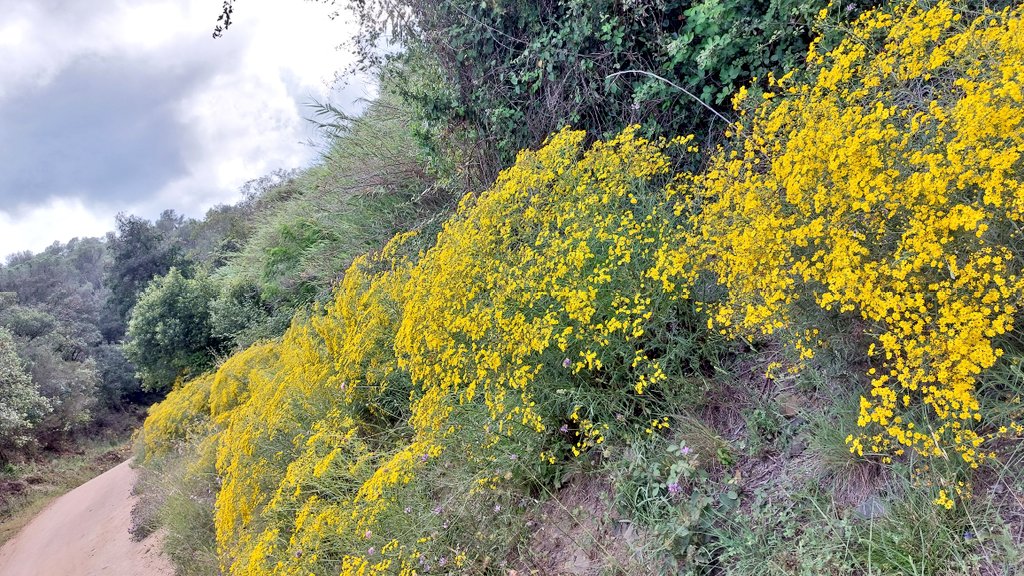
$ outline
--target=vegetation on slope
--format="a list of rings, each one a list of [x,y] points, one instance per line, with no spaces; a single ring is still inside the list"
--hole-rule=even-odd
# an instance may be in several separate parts
[[[727,143],[701,152],[692,137],[648,138],[636,126],[589,145],[584,131],[560,129],[536,151],[523,151],[484,193],[467,195],[435,235],[428,229],[396,235],[384,248],[356,258],[324,306],[295,316],[283,337],[258,341],[205,375],[182,384],[150,412],[140,445],[151,466],[176,468],[183,484],[208,490],[211,498],[176,526],[213,531],[217,544],[180,538],[176,549],[186,570],[218,568],[229,574],[482,574],[537,569],[556,573],[917,574],[1012,573],[1020,570],[1020,367],[1023,348],[1014,325],[1022,287],[1020,244],[1024,13],[1021,8],[972,16],[940,4],[867,12],[839,40],[811,46],[806,73],[767,77],[765,88],[741,92]],[[160,514],[174,516],[170,499]]]

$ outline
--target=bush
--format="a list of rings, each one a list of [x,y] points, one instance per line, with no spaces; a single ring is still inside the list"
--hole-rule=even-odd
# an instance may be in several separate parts
[[[212,366],[216,354],[222,346],[222,341],[212,335],[209,306],[215,294],[213,285],[206,277],[186,278],[173,267],[166,275],[155,279],[146,287],[132,311],[127,333],[127,342],[124,349],[129,360],[138,367],[143,388],[149,391],[166,391],[177,380],[197,375]]]
[[[425,138],[434,147],[465,139],[460,155],[472,173],[472,186],[485,186],[496,177],[499,168],[513,163],[517,150],[538,147],[549,134],[568,124],[598,137],[611,137],[629,125],[642,122],[648,134],[707,134],[715,139],[727,126],[713,109],[719,108],[742,86],[765,81],[769,73],[792,69],[804,61],[816,14],[830,4],[822,0],[743,1],[739,0],[678,0],[527,2],[471,2],[463,0],[385,2],[369,0],[352,4],[362,26],[358,44],[367,65],[379,61],[377,45],[382,35],[403,45],[400,94],[416,107]],[[852,18],[877,1],[844,2],[844,18]]]
[[[18,357],[12,335],[4,328],[0,327],[0,463],[6,463],[14,452],[33,440],[33,428],[51,409],[48,401],[40,395]]]
[[[724,333],[752,335],[785,334],[803,361],[830,344],[821,319],[834,314],[855,320],[866,341],[859,355],[870,391],[861,397],[859,423],[863,433],[848,438],[854,452],[877,454],[884,460],[910,452],[926,457],[956,456],[971,467],[995,454],[985,446],[1004,433],[985,427],[976,390],[979,382],[1004,353],[996,340],[1012,330],[1024,284],[1020,274],[1019,234],[1024,123],[1020,82],[1024,13],[1019,9],[986,14],[968,22],[946,4],[927,9],[910,7],[867,14],[851,29],[849,37],[827,52],[813,49],[808,58],[815,76],[807,85],[780,78],[756,109],[739,97],[738,104],[752,108],[734,128],[735,143],[683,189],[680,210],[695,210],[691,228],[700,232],[666,244],[661,275],[667,288],[689,295],[685,286],[701,273],[712,273],[728,292],[724,299],[705,303],[714,322]]]

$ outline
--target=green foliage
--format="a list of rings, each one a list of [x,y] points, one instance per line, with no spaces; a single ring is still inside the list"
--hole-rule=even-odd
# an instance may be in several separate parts
[[[432,170],[411,125],[411,112],[391,93],[393,82],[386,82],[383,95],[358,118],[348,118],[326,103],[315,108],[316,118],[329,141],[320,163],[304,171],[254,183],[244,204],[251,211],[246,224],[239,224],[237,251],[225,256],[225,264],[211,275],[220,288],[211,308],[214,333],[240,347],[282,334],[290,322],[294,311],[327,299],[340,274],[356,256],[378,248],[399,231],[433,225],[452,207],[451,197],[444,190],[432,187]]]
[[[715,500],[708,493],[708,474],[696,452],[684,443],[667,444],[659,438],[634,441],[616,472],[616,504],[631,518],[657,535],[660,549],[649,551],[655,555],[664,554],[683,559],[701,546]],[[736,490],[731,490],[721,504],[735,508],[738,498]]]
[[[258,217],[268,211],[272,205],[281,200],[284,192],[299,172],[279,170],[245,183],[241,189],[245,199],[233,205],[219,205],[209,209],[201,220],[184,223],[176,233],[186,247],[186,258],[206,269],[215,269],[224,266],[233,256],[239,252],[251,236],[258,224]]]
[[[175,454],[169,454],[163,459],[149,461],[149,465],[141,471],[136,490],[141,496],[132,512],[132,536],[139,541],[162,527],[166,529],[162,549],[174,563],[178,575],[185,576],[207,576],[218,573],[215,536],[213,528],[213,496],[216,491],[217,483],[211,446],[200,439],[198,444],[189,444],[188,449]]]
[[[60,331],[53,331],[43,336],[32,339],[17,338],[19,353],[26,363],[27,369],[42,395],[48,399],[53,409],[38,426],[36,435],[45,447],[58,447],[70,440],[91,421],[96,404],[96,388],[98,384],[98,373],[95,362],[80,343]]]
[[[172,234],[183,222],[171,211],[166,211],[157,224],[133,215],[118,214],[116,221],[117,231],[108,235],[107,245],[112,258],[106,272],[105,283],[110,290],[108,305],[115,320],[112,326],[108,326],[104,335],[108,341],[117,341],[124,333],[130,311],[146,286],[153,278],[167,273],[170,268],[183,265],[182,247]]]
[[[99,238],[72,239],[67,244],[55,243],[38,254],[23,253],[11,258],[0,269],[0,324],[13,334],[15,344],[34,385],[51,406],[48,414],[34,427],[33,436],[44,447],[67,447],[69,442],[78,442],[91,425],[118,424],[122,419],[114,413],[129,409],[123,400],[127,397],[138,402],[139,385],[133,374],[134,370],[118,372],[108,360],[120,354],[116,345],[103,344],[102,332],[111,320],[104,309],[111,293],[103,284],[105,267],[109,261],[105,245]]]
[[[782,432],[783,423],[779,414],[769,406],[761,406],[746,412],[746,421],[748,449],[752,455],[758,456],[763,455],[779,436]]]
[[[738,88],[789,70],[804,62],[816,13],[830,4],[825,0],[643,0],[625,3],[616,0],[547,2],[472,2],[467,0],[407,1],[363,0],[352,5],[362,30],[358,42],[365,67],[380,64],[378,44],[383,36],[402,45],[407,50],[396,57],[407,71],[418,70],[422,78],[437,77],[434,82],[401,82],[400,94],[414,105],[419,123],[434,146],[465,138],[460,160],[472,171],[474,188],[495,178],[498,168],[511,163],[519,149],[537,147],[547,135],[568,124],[597,136],[609,136],[630,124],[643,123],[647,131],[665,134],[720,134],[727,127],[707,106],[721,108]],[[843,4],[844,18],[853,18],[876,1],[862,0]]]
[[[11,451],[22,447],[32,439],[32,428],[50,411],[50,406],[46,399],[42,397],[23,367],[10,332],[0,326],[0,462],[7,462]]]
[[[215,295],[214,286],[207,277],[186,278],[174,267],[167,274],[157,278],[146,287],[132,311],[127,333],[126,357],[138,367],[144,389],[151,391],[166,391],[180,378],[197,375],[212,366],[216,353],[221,349],[221,341],[213,336],[208,305]]]
[[[739,514],[717,514],[712,519],[710,531],[709,554],[699,566],[702,573],[715,573],[715,568],[724,565],[729,567],[729,574],[740,576],[813,576],[888,573],[874,572],[856,558],[852,549],[856,544],[857,523],[848,513],[842,513],[830,507],[829,502],[821,502],[805,494],[793,495],[774,491],[772,487],[764,486],[746,497],[746,509]]]
[[[97,388],[97,398],[100,405],[112,410],[124,410],[131,404],[143,405],[147,404],[148,397],[142,389],[140,380],[135,376],[137,369],[126,357],[122,346],[110,344],[100,344],[93,352],[99,374],[99,382]]]
[[[44,310],[17,305],[13,305],[0,311],[0,324],[6,327],[13,335],[30,339],[38,338],[53,331],[56,327],[57,321],[53,316]]]
[[[245,348],[261,339],[274,337],[283,332],[289,320],[284,314],[280,313],[276,317],[272,315],[275,311],[263,296],[259,284],[240,275],[223,274],[219,282],[219,293],[210,303],[211,327],[214,336],[233,343],[236,347]]]
[[[55,243],[38,254],[24,253],[11,258],[5,266],[0,266],[0,291],[14,294],[10,303],[0,305],[1,311],[17,303],[18,309],[1,313],[0,322],[7,323],[15,333],[24,332],[24,336],[35,337],[57,329],[88,347],[100,341],[100,328],[105,321],[103,307],[110,294],[103,284],[104,268],[108,260],[104,243],[96,238],[72,239],[66,244]]]

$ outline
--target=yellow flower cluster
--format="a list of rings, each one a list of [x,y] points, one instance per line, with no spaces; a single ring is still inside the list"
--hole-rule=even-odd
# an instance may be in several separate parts
[[[652,298],[664,297],[649,289],[646,274],[661,238],[670,224],[663,211],[667,205],[663,196],[652,201],[644,186],[672,172],[666,147],[688,141],[651,141],[637,136],[634,126],[610,141],[597,143],[583,151],[584,133],[566,129],[552,136],[541,150],[521,152],[515,165],[502,173],[493,187],[479,196],[468,195],[439,235],[435,246],[424,254],[412,271],[405,293],[406,305],[396,344],[400,365],[408,370],[414,382],[424,387],[424,395],[413,409],[416,429],[442,435],[450,432],[448,421],[453,405],[473,402],[481,396],[501,433],[523,426],[541,432],[558,426],[536,410],[534,383],[544,371],[574,374],[609,371],[611,362],[621,363],[613,368],[630,375],[629,387],[638,393],[667,379],[658,360],[649,358],[640,344],[653,314]],[[600,425],[584,423],[583,444],[598,443]],[[623,349],[631,354],[622,367]]]
[[[192,438],[201,438],[209,432],[210,424],[209,409],[213,379],[210,375],[202,375],[172,390],[162,402],[151,407],[140,436],[146,459],[162,456],[174,450],[179,443],[187,442]]]
[[[729,295],[708,305],[712,323],[727,332],[773,334],[791,331],[797,311],[812,305],[826,313],[857,314],[875,343],[867,353],[872,390],[862,398],[859,423],[866,433],[848,439],[853,451],[898,455],[909,449],[928,457],[954,452],[972,467],[988,455],[982,450],[985,437],[974,430],[982,417],[976,392],[977,378],[1003,354],[994,341],[1010,330],[1024,287],[1011,246],[1019,246],[1024,203],[1021,156],[1024,151],[1024,9],[987,13],[966,24],[947,4],[925,10],[912,7],[866,13],[836,48],[808,55],[814,80],[804,85],[771,79],[781,96],[767,101],[734,125],[735,147],[719,154],[705,173],[691,177],[686,190],[687,206],[697,205],[690,233],[665,249],[657,275],[670,288],[711,270]],[[792,335],[802,360],[814,356],[813,337]]]

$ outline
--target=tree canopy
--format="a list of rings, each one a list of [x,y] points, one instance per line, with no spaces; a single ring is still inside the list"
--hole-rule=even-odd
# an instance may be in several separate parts
[[[209,306],[216,294],[214,285],[205,277],[187,278],[176,268],[171,268],[166,275],[156,278],[146,287],[132,311],[127,331],[125,351],[128,357],[137,367],[144,389],[152,391],[168,390],[178,378],[196,375],[212,366],[216,353],[223,347],[223,342],[212,335]]]
[[[50,410],[50,405],[35,386],[17,354],[16,348],[11,332],[0,326],[0,462],[6,462],[10,450],[21,447],[32,440],[30,433],[34,427]]]

